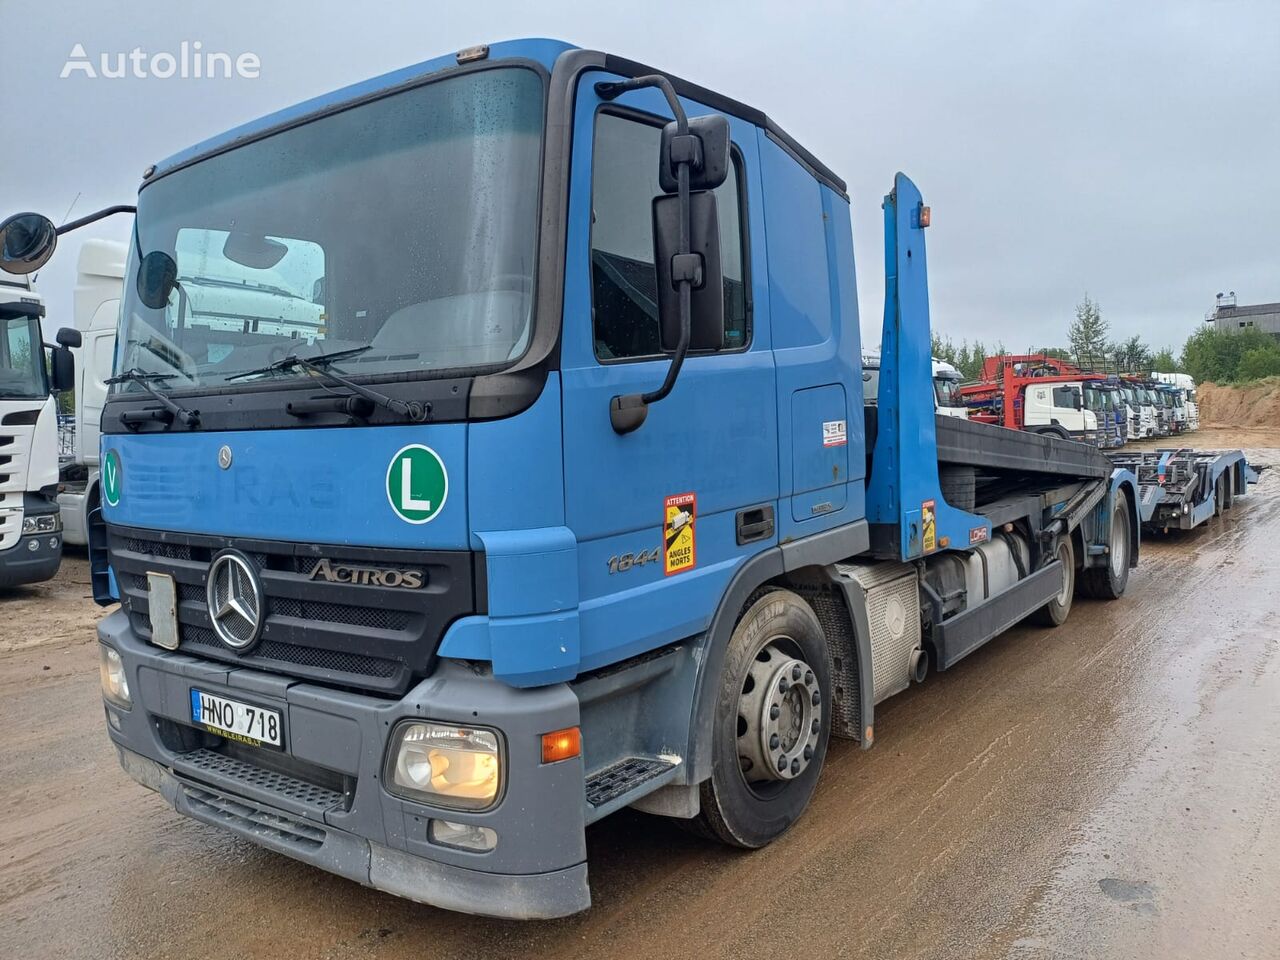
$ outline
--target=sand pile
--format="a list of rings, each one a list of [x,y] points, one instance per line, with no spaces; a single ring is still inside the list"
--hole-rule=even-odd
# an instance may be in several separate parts
[[[1199,407],[1199,415],[1202,425],[1223,426],[1280,426],[1280,377],[1270,377],[1247,385],[1235,386],[1222,386],[1212,383],[1201,384],[1197,389],[1197,400]]]

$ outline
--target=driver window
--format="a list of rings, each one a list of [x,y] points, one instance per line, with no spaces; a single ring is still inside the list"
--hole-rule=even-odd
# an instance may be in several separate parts
[[[602,111],[596,118],[593,158],[591,260],[595,354],[600,361],[661,356],[657,311],[652,220],[652,200],[663,193],[658,183],[658,160],[662,127],[656,124]],[[740,203],[740,160],[735,150],[726,181],[716,190],[725,299],[724,350],[743,349],[750,341],[744,260],[743,216]]]

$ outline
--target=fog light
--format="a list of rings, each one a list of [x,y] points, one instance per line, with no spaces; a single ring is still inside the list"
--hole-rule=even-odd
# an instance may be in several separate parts
[[[497,798],[500,783],[501,765],[497,735],[494,731],[428,722],[409,722],[398,727],[393,734],[388,755],[388,769],[384,781],[393,794],[415,800],[462,809],[480,809],[490,806]]]
[[[39,541],[34,539],[28,542],[28,550],[33,553],[39,549]]]
[[[61,519],[59,513],[23,517],[22,535],[53,533],[61,530]]]
[[[109,701],[126,709],[132,706],[125,669],[121,658],[117,651],[103,644],[100,648],[100,677],[103,696]]]
[[[490,828],[434,819],[430,821],[428,836],[430,841],[439,845],[480,852],[489,851],[495,848],[497,840],[496,832]]]
[[[115,731],[120,732],[122,728],[122,724],[118,715],[108,708],[104,708],[108,724]]]

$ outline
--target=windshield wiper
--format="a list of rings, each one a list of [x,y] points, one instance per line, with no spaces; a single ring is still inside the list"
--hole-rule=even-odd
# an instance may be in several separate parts
[[[160,382],[172,379],[174,375],[162,373],[146,373],[135,368],[123,372],[104,381],[108,385],[123,383],[134,383],[159,402],[168,414],[167,418],[159,411],[125,411],[121,416],[122,421],[129,424],[155,419],[161,419],[171,423],[175,418],[189,428],[197,427],[200,421],[199,412],[189,410],[181,406],[152,385],[153,382]]]
[[[295,353],[291,353],[282,358],[262,367],[227,376],[227,382],[284,371],[300,365],[306,368],[308,364],[317,367],[322,367],[337,361],[350,358],[366,352],[372,348],[372,343],[328,354],[320,354],[309,360],[305,360]]]
[[[329,354],[320,354],[313,358],[306,358],[291,354],[265,367],[226,377],[228,381],[300,367],[320,378],[326,379],[350,390],[358,396],[376,405],[416,422],[424,422],[429,412],[419,401],[404,401],[365,387],[329,369],[334,362],[361,354],[372,348],[371,344]],[[298,404],[298,413],[312,412]],[[359,416],[353,407],[345,411]]]

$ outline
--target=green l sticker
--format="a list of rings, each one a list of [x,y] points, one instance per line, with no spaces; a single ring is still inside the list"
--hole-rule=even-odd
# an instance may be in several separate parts
[[[110,506],[114,507],[119,504],[121,491],[122,475],[120,459],[115,449],[107,451],[103,461],[102,472],[102,486],[105,502]]]
[[[418,443],[402,447],[392,458],[387,471],[386,484],[388,500],[396,514],[408,523],[423,524],[435,518],[443,507],[448,494],[448,475],[443,461],[433,449]]]

